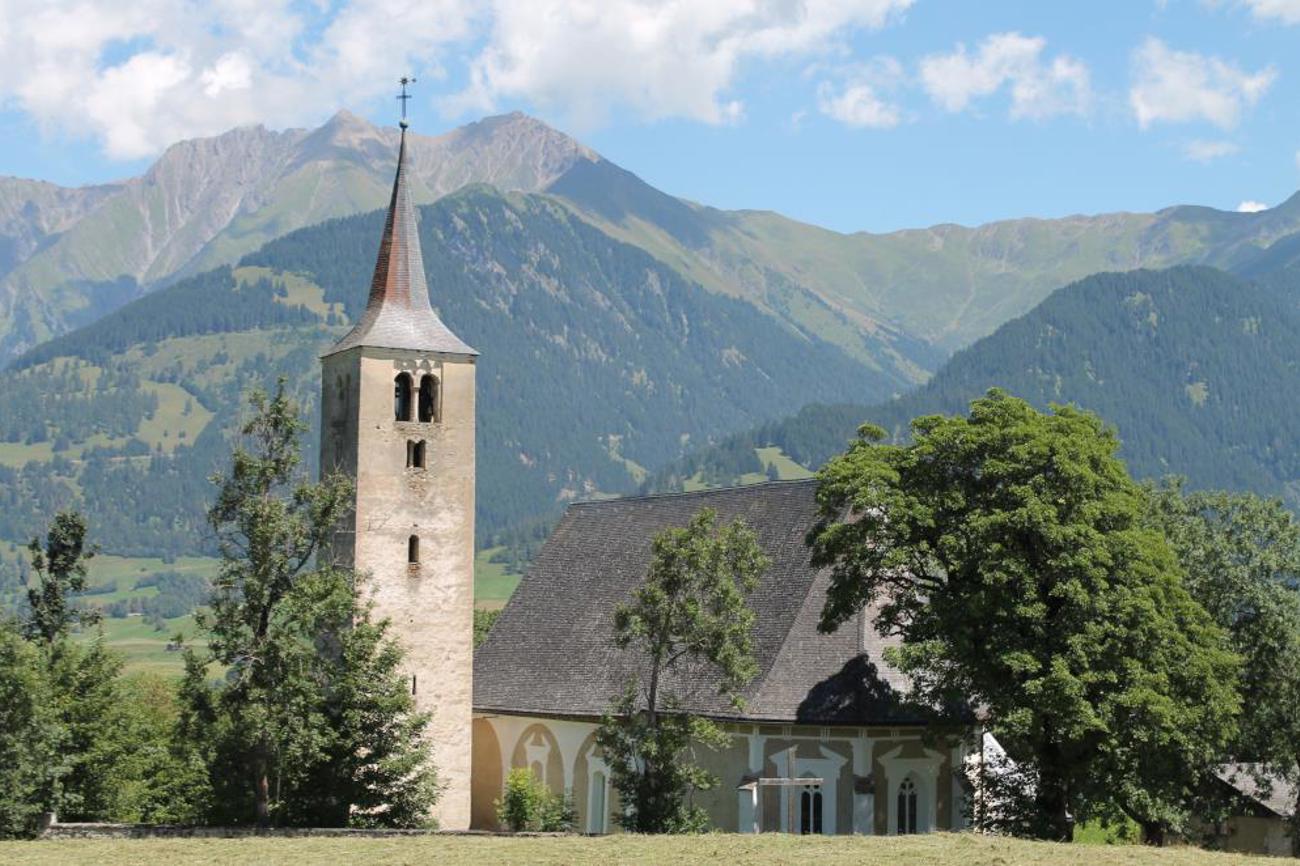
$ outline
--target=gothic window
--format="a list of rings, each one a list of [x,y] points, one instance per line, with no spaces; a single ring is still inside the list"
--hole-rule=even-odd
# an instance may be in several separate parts
[[[420,561],[420,542],[419,537],[415,535],[411,535],[408,540],[408,564],[413,565],[418,565]]]
[[[412,417],[412,376],[404,371],[395,377],[394,408],[395,420],[400,421],[410,421]]]
[[[420,422],[429,422],[438,420],[439,384],[437,377],[431,374],[426,374],[421,377],[418,395],[418,417]]]
[[[800,816],[799,833],[803,835],[821,835],[823,831],[823,794],[819,788],[807,787],[802,791],[800,801]]]
[[[900,835],[917,833],[917,816],[918,798],[917,787],[912,777],[908,775],[898,789],[897,815],[897,823],[896,832]]]

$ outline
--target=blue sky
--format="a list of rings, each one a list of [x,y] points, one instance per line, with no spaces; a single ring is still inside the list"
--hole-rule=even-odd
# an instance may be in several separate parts
[[[770,209],[836,229],[881,231],[946,222],[973,224],[1000,218],[1154,209],[1184,202],[1233,209],[1245,201],[1275,206],[1300,186],[1300,0],[1111,0],[1083,3],[932,0],[531,0],[139,0],[129,6],[107,0],[0,0],[0,173],[85,184],[140,173],[166,143],[257,121],[272,127],[315,125],[344,106],[379,122],[392,122],[394,79],[408,70],[420,78],[413,110],[418,131],[433,133],[489,113],[519,109],[540,116],[666,191],[719,207]]]

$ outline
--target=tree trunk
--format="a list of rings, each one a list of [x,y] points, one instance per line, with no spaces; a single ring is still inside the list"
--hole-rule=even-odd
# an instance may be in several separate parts
[[[257,826],[264,828],[270,827],[270,812],[269,807],[270,793],[269,776],[267,770],[267,761],[262,757],[257,763],[255,786],[256,796],[256,810]]]
[[[1148,821],[1140,822],[1143,844],[1155,847],[1163,847],[1166,845],[1167,835],[1166,827],[1159,822]]]
[[[1041,746],[1038,757],[1040,770],[1035,800],[1038,813],[1040,837],[1050,841],[1071,842],[1073,837],[1073,821],[1069,813],[1068,790],[1061,764],[1060,749],[1050,741]]]

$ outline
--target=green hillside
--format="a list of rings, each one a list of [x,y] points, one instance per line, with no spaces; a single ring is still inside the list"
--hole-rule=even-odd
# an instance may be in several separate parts
[[[421,233],[433,301],[444,319],[483,354],[479,365],[479,540],[551,512],[571,498],[632,491],[644,477],[691,446],[785,415],[807,400],[878,400],[907,387],[901,371],[873,369],[818,336],[784,324],[742,300],[707,292],[637,248],[613,240],[547,197],[503,194],[474,186],[422,210]],[[75,505],[88,511],[94,538],[111,552],[136,556],[199,554],[208,548],[202,514],[211,490],[206,478],[224,461],[244,390],[284,374],[314,423],[319,353],[339,336],[364,302],[381,231],[381,212],[326,222],[285,236],[230,268],[220,268],[153,293],[76,332],[42,344],[0,375],[0,498],[0,539],[28,538],[58,506]],[[304,447],[315,455],[314,429]]]
[[[755,449],[774,446],[803,466],[813,468],[841,449],[864,420],[879,424],[895,436],[906,436],[908,421],[921,414],[963,412],[969,401],[991,387],[1002,387],[1041,406],[1069,401],[1094,411],[1118,428],[1126,461],[1138,476],[1185,475],[1195,486],[1246,489],[1300,500],[1300,419],[1294,409],[1294,395],[1300,391],[1300,279],[1287,277],[1256,285],[1207,267],[1182,267],[1165,270],[1099,274],[1058,290],[1038,307],[952,357],[924,387],[882,405],[811,405],[790,417],[726,439],[667,468],[647,483],[653,489],[739,482],[761,468]]]

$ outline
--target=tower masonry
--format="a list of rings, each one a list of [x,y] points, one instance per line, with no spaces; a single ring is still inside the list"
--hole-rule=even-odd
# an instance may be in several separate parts
[[[409,190],[406,124],[403,120],[396,176],[366,310],[354,328],[322,356],[321,473],[342,472],[355,479],[355,505],[336,533],[331,553],[340,565],[354,567],[380,618],[388,618],[406,653],[406,674],[418,707],[432,716],[426,732],[443,789],[434,816],[444,830],[469,827],[472,708],[473,578],[475,491],[475,351],[450,331],[431,308],[414,209]]]

